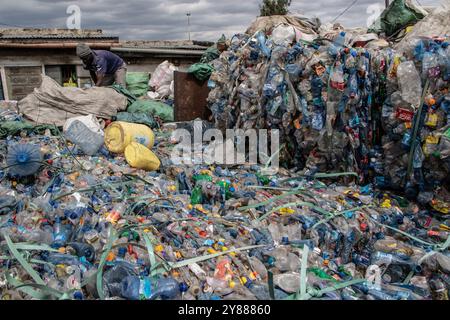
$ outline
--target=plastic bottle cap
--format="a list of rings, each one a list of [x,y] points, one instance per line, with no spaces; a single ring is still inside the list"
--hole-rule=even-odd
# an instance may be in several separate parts
[[[123,247],[121,247],[120,249],[119,247],[118,254],[118,255],[122,257],[125,256],[125,255],[127,251],[127,249]]]
[[[16,158],[17,160],[17,162],[21,163],[25,163],[29,161],[29,157],[28,154],[24,153],[19,153]]]
[[[184,282],[179,284],[179,288],[180,292],[187,292],[189,288],[189,286],[185,283]]]

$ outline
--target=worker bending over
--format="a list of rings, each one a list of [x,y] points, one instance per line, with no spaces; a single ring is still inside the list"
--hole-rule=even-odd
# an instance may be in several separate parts
[[[114,83],[126,87],[126,63],[118,56],[110,51],[102,50],[91,50],[89,46],[83,43],[77,44],[77,54],[80,58],[82,60],[84,69],[90,71],[91,77],[97,87],[112,86]]]

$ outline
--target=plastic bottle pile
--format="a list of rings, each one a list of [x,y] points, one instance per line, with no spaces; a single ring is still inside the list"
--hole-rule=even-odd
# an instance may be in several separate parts
[[[430,207],[423,209],[399,196],[375,192],[371,186],[340,186],[291,176],[287,170],[274,177],[262,176],[258,167],[221,168],[197,166],[192,168],[173,166],[165,156],[170,145],[166,132],[156,132],[157,153],[164,165],[157,173],[130,169],[122,155],[112,155],[104,147],[95,155],[87,156],[60,138],[48,135],[11,137],[0,142],[1,149],[5,151],[18,143],[39,146],[40,157],[32,147],[13,149],[32,154],[35,160],[43,159],[43,165],[34,177],[20,177],[17,171],[1,170],[0,180],[0,292],[3,299],[219,299],[380,299],[387,300],[410,299],[447,299],[450,285],[449,218]],[[4,158],[2,167],[8,166]]]
[[[209,84],[211,91],[208,100],[217,127],[221,129],[238,128],[280,129],[283,147],[281,154],[284,165],[312,175],[317,172],[357,172],[361,183],[375,181],[379,188],[396,188],[404,190],[411,199],[422,193],[422,199],[426,204],[431,201],[429,192],[449,182],[450,160],[449,84],[450,56],[448,39],[417,39],[409,43],[407,52],[402,57],[389,48],[381,50],[345,47],[346,36],[344,31],[332,41],[318,38],[315,42],[297,41],[292,30],[281,24],[268,36],[261,31],[252,36],[241,34],[235,35],[231,41],[230,49],[213,62],[216,71],[212,74]]]

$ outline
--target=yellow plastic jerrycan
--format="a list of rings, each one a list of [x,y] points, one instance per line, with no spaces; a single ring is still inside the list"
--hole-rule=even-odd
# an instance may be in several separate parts
[[[157,156],[150,150],[143,145],[135,142],[131,142],[125,149],[125,156],[126,160],[130,166],[134,168],[141,169],[149,171],[155,171],[159,169],[161,163]]]
[[[136,142],[150,149],[154,146],[155,136],[152,130],[148,127],[144,125],[124,122],[114,122],[107,127],[105,131],[105,144],[109,151],[115,153],[123,153],[128,145],[132,142]]]

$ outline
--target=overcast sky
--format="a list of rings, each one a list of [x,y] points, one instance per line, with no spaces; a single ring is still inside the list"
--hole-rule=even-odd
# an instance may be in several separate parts
[[[161,40],[187,39],[187,12],[191,12],[191,24],[192,38],[198,40],[217,40],[223,32],[228,38],[236,33],[245,31],[259,13],[259,4],[263,0],[127,0],[82,0],[76,1],[56,0],[0,0],[0,28],[6,26],[66,28],[66,22],[69,16],[66,12],[69,5],[78,5],[81,10],[81,28],[88,28],[103,29],[105,33],[117,35],[122,39],[138,39]],[[291,12],[320,18],[323,23],[331,21],[353,2],[358,1],[346,12],[337,21],[348,27],[365,26],[369,17],[375,13],[377,3],[383,9],[385,0],[292,0]],[[435,6],[445,0],[417,0],[424,6]]]

